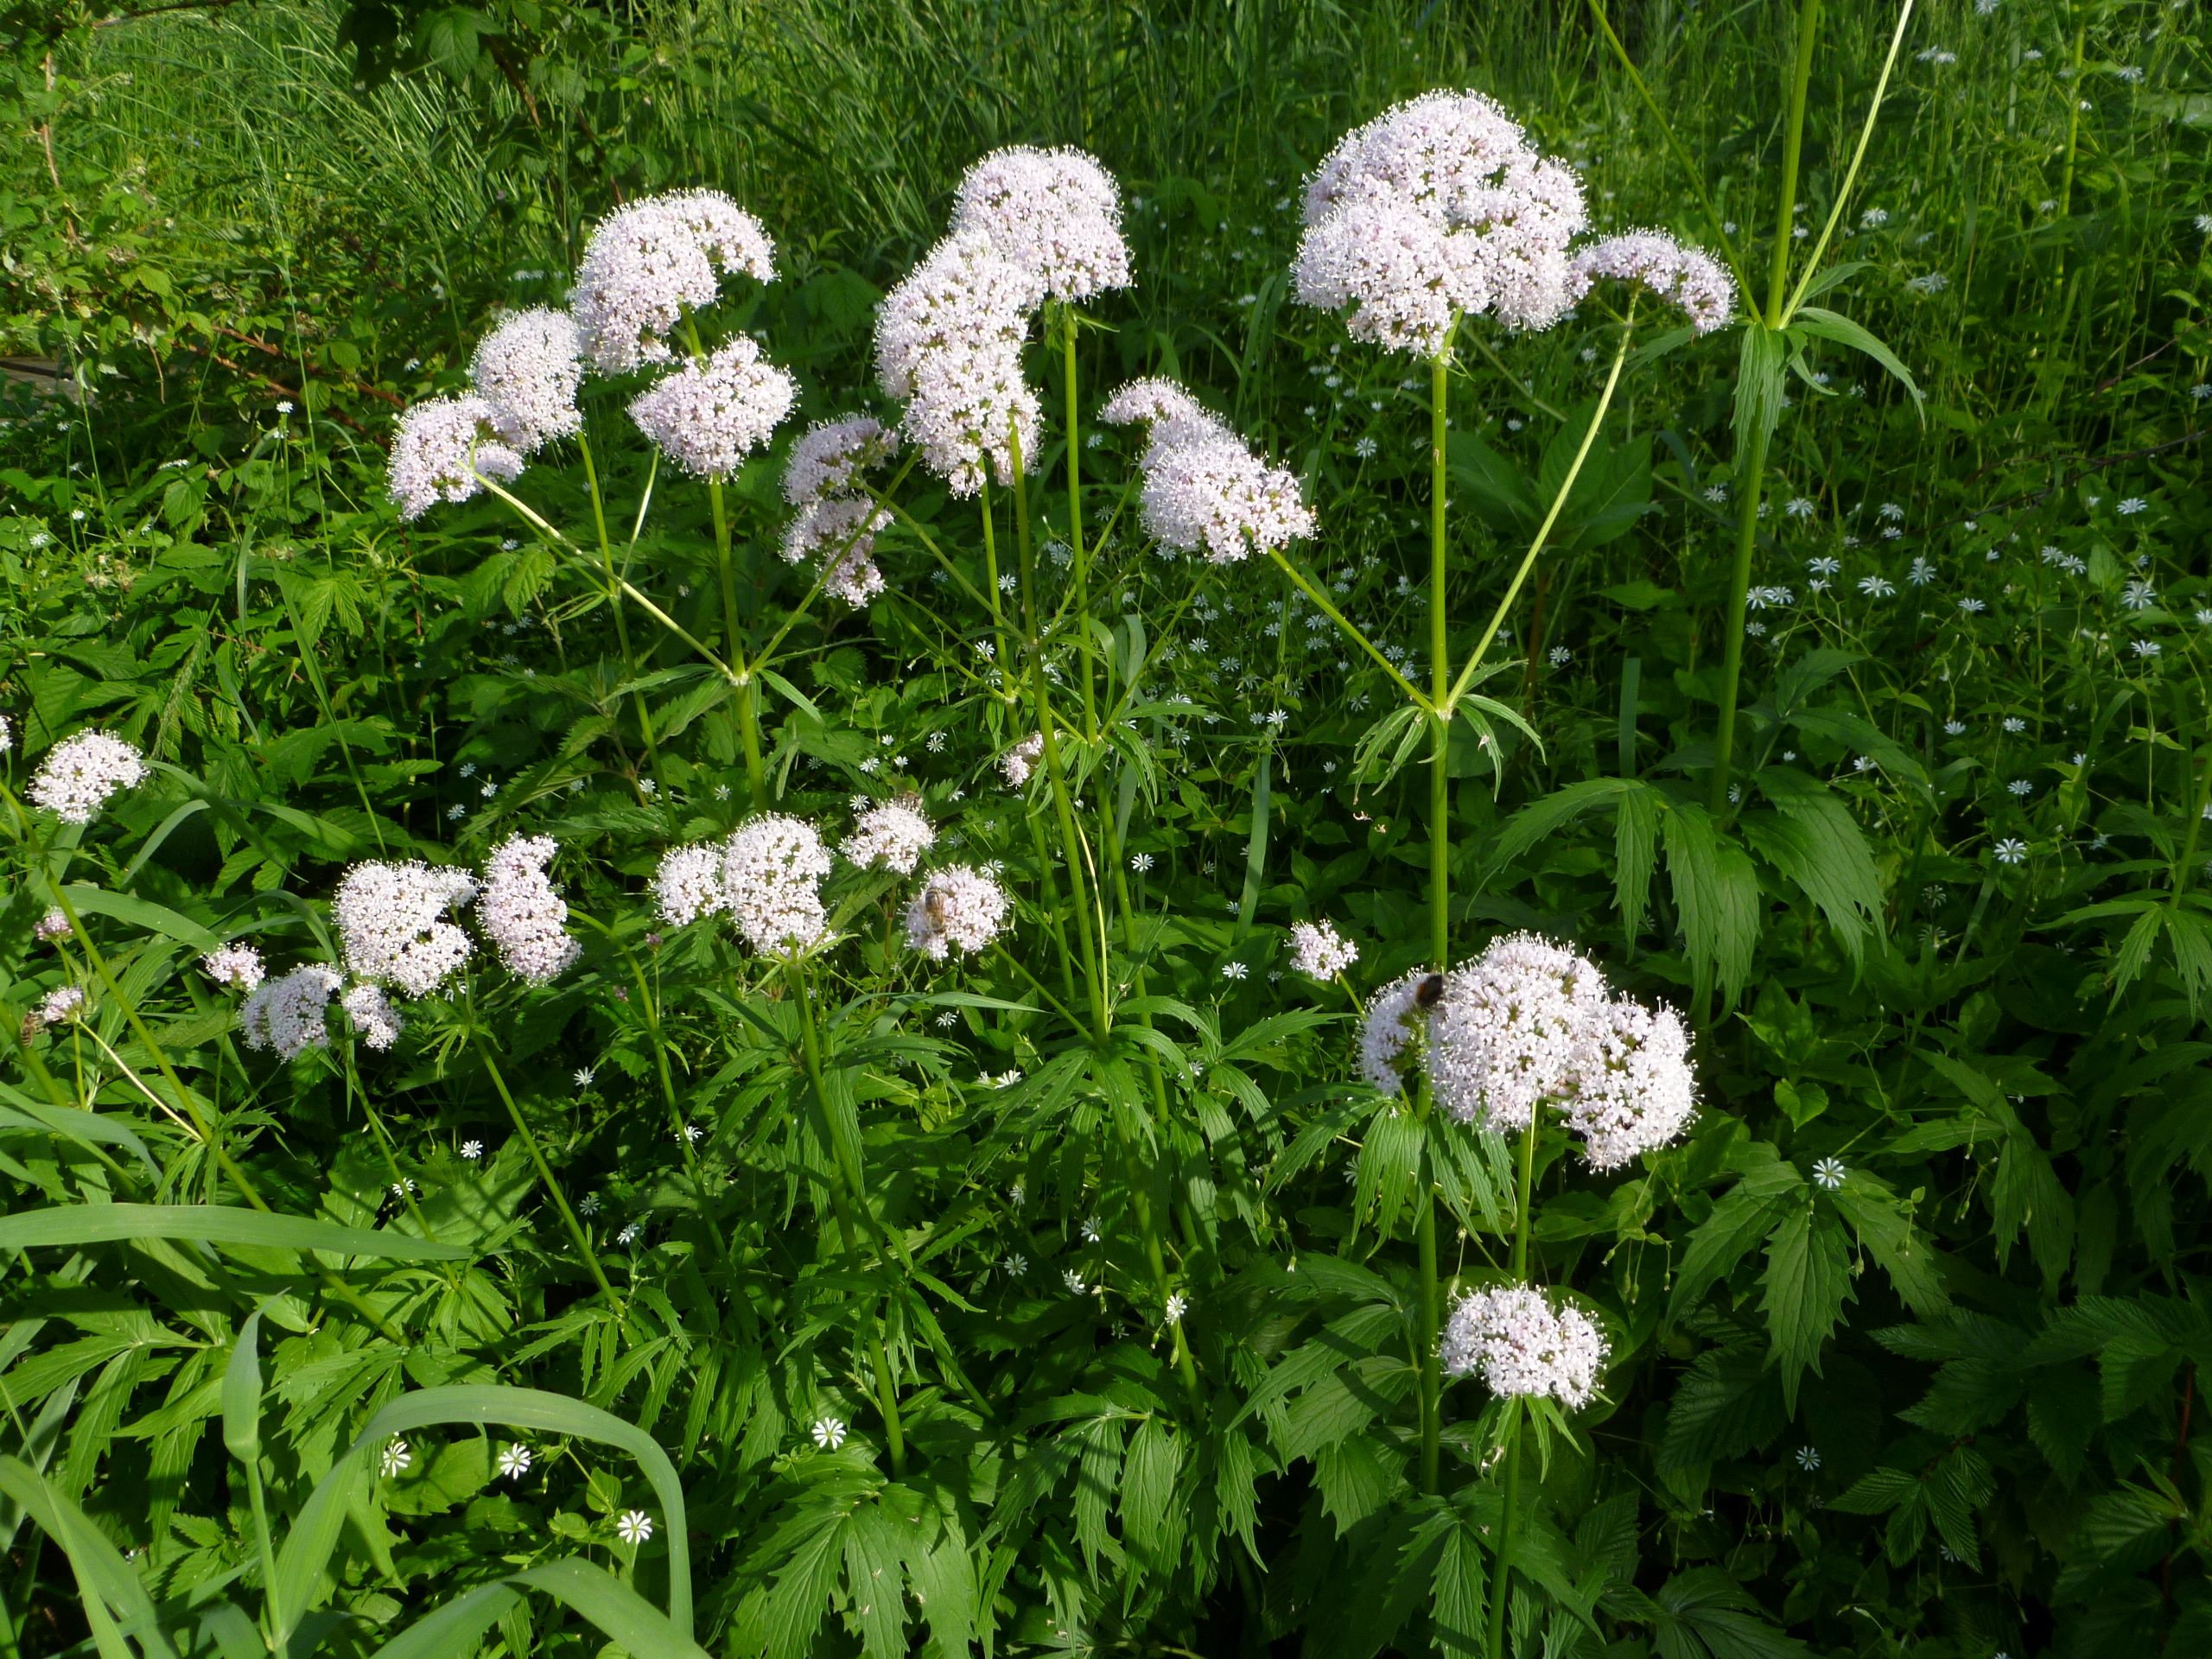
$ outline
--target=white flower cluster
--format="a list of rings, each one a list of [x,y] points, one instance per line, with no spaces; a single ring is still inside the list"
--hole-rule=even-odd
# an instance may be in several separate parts
[[[46,912],[34,928],[35,937],[42,943],[49,943],[68,937],[73,930],[66,912],[58,907],[52,907]]]
[[[1044,742],[1041,731],[1031,734],[1005,752],[1000,758],[999,766],[1007,787],[1016,789],[1025,787],[1043,754]]]
[[[1478,1374],[1493,1395],[1502,1397],[1551,1397],[1569,1409],[1580,1409],[1592,1401],[1606,1350],[1603,1338],[1586,1315],[1570,1305],[1554,1310],[1542,1292],[1523,1286],[1491,1287],[1469,1294],[1454,1306],[1440,1343],[1440,1354],[1445,1370],[1454,1377]]]
[[[1211,563],[1229,563],[1313,534],[1316,519],[1300,499],[1298,479],[1287,470],[1267,467],[1229,428],[1172,382],[1154,378],[1123,386],[1100,410],[1100,420],[1112,424],[1149,423],[1148,442],[1139,464],[1145,479],[1140,499],[1141,518],[1146,531],[1165,545],[1185,551],[1201,551]]]
[[[1505,1133],[1528,1128],[1538,1103],[1567,1091],[1583,1025],[1604,1006],[1607,987],[1594,964],[1535,936],[1522,934],[1499,938],[1478,959],[1447,973],[1432,1023],[1428,1073],[1433,1096],[1453,1118]]]
[[[1402,1091],[1404,1078],[1419,1063],[1427,1014],[1442,981],[1426,969],[1414,969],[1376,993],[1368,1006],[1361,1033],[1361,1073],[1376,1088],[1388,1095]]]
[[[875,534],[890,524],[890,515],[850,487],[861,472],[888,459],[898,449],[899,435],[870,416],[855,416],[834,423],[819,423],[792,444],[783,480],[786,500],[798,511],[785,533],[781,551],[787,563],[799,563],[834,556],[836,561],[824,575],[825,588],[855,608],[864,607],[886,585],[872,560]]]
[[[379,986],[359,982],[346,991],[340,1003],[361,1038],[372,1050],[383,1051],[391,1048],[404,1031],[406,1020]]]
[[[1458,317],[1489,313],[1515,329],[1541,329],[1555,322],[1571,304],[1567,245],[1587,222],[1580,185],[1572,169],[1538,155],[1519,126],[1481,94],[1435,92],[1402,104],[1345,136],[1311,181],[1304,200],[1306,231],[1294,266],[1297,296],[1302,303],[1332,310],[1351,305],[1350,332],[1389,348],[1434,357],[1446,351]]]
[[[430,995],[463,966],[473,950],[466,932],[442,918],[448,908],[467,905],[475,896],[478,884],[464,871],[415,862],[395,864],[370,861],[355,866],[340,882],[331,904],[346,968],[363,982],[393,987],[412,999]]]
[[[509,316],[480,343],[468,372],[474,390],[491,407],[490,423],[501,439],[520,454],[530,455],[549,441],[571,435],[581,430],[582,416],[576,401],[583,372],[575,320],[565,311],[539,307]]]
[[[1291,927],[1293,967],[1300,973],[1320,980],[1330,980],[1356,962],[1359,954],[1357,945],[1344,938],[1330,923],[1298,923]]]
[[[818,893],[818,883],[831,869],[831,859],[814,826],[795,817],[771,814],[745,823],[724,844],[721,868],[722,899],[743,938],[758,951],[796,953],[815,944],[823,934],[827,917]]]
[[[5,715],[0,715],[0,753],[4,753],[11,748],[13,737],[12,724]]]
[[[310,1046],[327,1046],[327,1009],[331,998],[343,982],[342,976],[325,963],[304,964],[256,988],[239,1008],[238,1021],[248,1046],[258,1050],[273,1049],[283,1060],[291,1060]]]
[[[1686,1130],[1695,1109],[1694,1075],[1688,1058],[1687,1035],[1677,1016],[1665,1008],[1654,1012],[1630,1001],[1609,1001],[1582,1027],[1567,1094],[1560,1104],[1569,1128],[1583,1140],[1585,1160],[1601,1171],[1623,1166],[1644,1151],[1670,1143]]]
[[[944,961],[953,947],[972,956],[986,949],[1004,927],[1010,901],[1001,886],[984,873],[965,865],[952,865],[934,874],[911,903],[905,916],[908,946],[937,961]]]
[[[638,427],[686,472],[701,478],[725,479],[734,474],[745,455],[766,444],[791,407],[796,393],[795,383],[786,372],[760,360],[760,346],[750,336],[738,334],[713,353],[705,363],[691,362],[671,372],[632,402],[628,410]]]
[[[1439,977],[1417,969],[1377,993],[1369,1006],[1361,1043],[1361,1072],[1381,1090],[1395,1094],[1415,1068],[1425,1068],[1434,1100],[1457,1120],[1503,1134],[1527,1128],[1539,1104],[1550,1103],[1583,1142],[1583,1158],[1595,1168],[1611,1169],[1679,1138],[1694,1114],[1695,1082],[1684,1029],[1674,1012],[1611,999],[1601,972],[1587,960],[1531,934],[1516,934],[1496,939],[1481,957]]]
[[[920,809],[919,797],[910,797],[877,806],[860,817],[854,834],[843,842],[839,851],[852,863],[865,869],[879,863],[902,874],[912,873],[922,854],[935,843],[936,832]]]
[[[455,398],[438,397],[412,405],[401,415],[388,459],[388,492],[399,505],[402,519],[414,519],[441,500],[457,504],[473,497],[480,488],[479,474],[511,482],[524,469],[524,455],[498,436],[493,406],[484,397],[471,395]]]
[[[879,309],[874,341],[880,380],[887,396],[908,401],[902,429],[921,448],[925,465],[948,480],[956,496],[974,496],[984,483],[986,464],[1002,486],[1012,480],[1012,435],[1018,429],[1025,471],[1037,465],[1039,409],[1036,395],[1023,380],[1020,356],[1031,313],[1043,298],[1041,283],[996,251],[986,233],[972,230],[948,235],[887,297]]]
[[[666,338],[689,309],[709,307],[718,296],[718,272],[745,272],[765,283],[774,280],[773,245],[758,220],[720,192],[697,189],[641,199],[618,210],[595,228],[580,266],[571,303],[582,347],[602,373],[615,374],[671,358]]]
[[[513,836],[493,850],[486,861],[478,911],[482,925],[509,971],[532,985],[549,984],[576,960],[582,947],[563,931],[569,910],[545,874],[545,867],[558,849],[553,837]]]
[[[259,953],[252,945],[229,944],[201,957],[201,970],[219,984],[229,988],[251,994],[260,986],[265,976],[265,969]]]
[[[138,785],[146,772],[140,752],[126,741],[105,733],[86,730],[64,740],[49,750],[27,791],[35,805],[51,810],[64,823],[86,825],[118,791]]]
[[[1704,251],[1686,247],[1665,232],[1648,229],[1608,237],[1578,251],[1572,261],[1567,292],[1578,303],[1599,277],[1639,283],[1656,297],[1681,309],[1698,334],[1707,334],[1726,326],[1732,317],[1734,290],[1726,268]]]
[[[1119,188],[1095,158],[1079,150],[1014,147],[995,151],[970,167],[957,190],[952,232],[982,233],[1001,256],[1033,276],[1052,298],[1079,303],[1105,290],[1131,286],[1128,251],[1122,234]]]
[[[660,914],[671,925],[683,926],[702,916],[723,912],[728,907],[721,882],[721,848],[709,843],[695,843],[673,849],[663,856],[654,879],[655,900]]]

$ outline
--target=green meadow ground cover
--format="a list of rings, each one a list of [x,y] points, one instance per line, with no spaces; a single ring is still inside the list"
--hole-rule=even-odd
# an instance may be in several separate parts
[[[1767,5],[712,0],[606,10],[513,0],[486,9],[283,4],[5,14],[7,152],[0,168],[0,523],[4,908],[0,910],[0,1649],[16,1656],[753,1654],[1421,1652],[1649,1659],[2186,1654],[2212,1648],[2212,1450],[2202,1422],[2212,1141],[2212,747],[2207,40],[2195,4]],[[1387,351],[1297,294],[1308,180],[1347,130],[1435,88],[1487,92],[1580,178],[1594,238],[1656,226],[1726,263],[1735,316],[1709,334],[1616,283],[1541,329],[1459,317],[1440,357]],[[1006,144],[1079,146],[1119,180],[1129,285],[1028,309],[1033,470],[959,495],[911,444],[863,482],[884,592],[856,607],[783,556],[789,449],[814,420],[901,414],[877,377],[878,306],[945,232],[963,174]],[[579,425],[491,486],[404,519],[386,488],[400,411],[467,389],[471,355],[504,317],[567,302],[595,226],[622,205],[701,186],[728,192],[774,240],[775,280],[727,273],[677,331],[680,353],[752,340],[793,391],[774,434],[709,486],[643,436],[626,408],[661,370],[586,377]],[[1457,1117],[1452,978],[1403,1088],[1376,1087],[1374,1009],[1528,931],[1587,957],[1618,998],[1681,1015],[1697,1110],[1681,1133],[1614,1160],[1563,1084],[1520,1127],[1497,1080]],[[1295,476],[1311,531],[1234,559],[1179,550],[1145,491],[1166,447],[1099,411],[1142,376],[1179,381],[1236,442]],[[668,859],[773,815],[820,832],[822,938],[792,951],[673,887]],[[1530,1287],[1555,1330],[1546,1394],[1439,1339],[1452,1310]],[[476,898],[416,918],[346,881],[410,861],[474,874]],[[97,812],[56,812],[53,751],[88,732],[131,746]],[[936,843],[905,870],[866,860],[859,821],[914,797]],[[1008,899],[988,946],[914,950],[969,915],[955,864]],[[275,1014],[204,963],[242,945],[300,998]],[[1291,929],[1325,922],[1357,956],[1318,976]],[[466,960],[368,963],[380,931]],[[545,836],[562,914],[512,839]]]

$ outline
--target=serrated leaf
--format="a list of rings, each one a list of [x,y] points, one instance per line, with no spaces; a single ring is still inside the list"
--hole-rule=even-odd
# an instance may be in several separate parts
[[[1767,1291],[1762,1304],[1780,1366],[1785,1405],[1794,1416],[1798,1383],[1807,1368],[1818,1374],[1820,1349],[1841,1317],[1844,1302],[1854,1299],[1850,1285],[1849,1249],[1842,1228],[1832,1212],[1815,1204],[1788,1205],[1767,1242],[1767,1267],[1760,1280]]]

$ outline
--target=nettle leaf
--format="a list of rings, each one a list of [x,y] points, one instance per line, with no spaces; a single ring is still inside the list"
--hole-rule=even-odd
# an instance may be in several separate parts
[[[1688,1471],[1767,1446],[1789,1421],[1777,1371],[1757,1345],[1748,1343],[1707,1350],[1677,1384],[1656,1464],[1661,1474]]]
[[[1781,1366],[1784,1404],[1794,1416],[1799,1382],[1807,1368],[1819,1372],[1819,1351],[1840,1319],[1845,1301],[1856,1299],[1852,1290],[1849,1243],[1832,1207],[1815,1201],[1788,1205],[1767,1242],[1767,1268],[1760,1279],[1767,1292],[1762,1306]]]

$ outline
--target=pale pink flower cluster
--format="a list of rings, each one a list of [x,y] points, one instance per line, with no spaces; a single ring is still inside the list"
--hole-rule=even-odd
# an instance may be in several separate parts
[[[479,493],[480,474],[509,483],[525,467],[523,455],[497,435],[494,408],[485,397],[469,394],[457,398],[438,397],[412,405],[401,415],[388,459],[388,492],[399,505],[402,519],[414,519],[441,500],[458,504]]]
[[[887,296],[879,309],[874,340],[880,378],[886,395],[908,401],[902,430],[920,447],[925,465],[947,480],[957,496],[975,495],[986,482],[986,466],[1001,485],[1011,481],[1013,434],[1018,430],[1025,472],[1037,465],[1039,408],[1035,392],[1023,380],[1020,354],[1031,314],[1044,297],[1040,280],[996,251],[987,234],[973,230],[950,234]]]
[[[331,903],[347,969],[361,980],[397,988],[409,997],[420,998],[434,992],[465,964],[473,950],[468,938],[458,926],[442,918],[448,909],[466,906],[476,896],[476,881],[464,871],[416,862],[397,864],[370,861],[355,866],[340,882]]]
[[[888,459],[898,449],[899,435],[871,417],[859,416],[817,425],[792,445],[783,482],[786,499],[798,510],[782,539],[782,556],[791,563],[835,557],[823,581],[826,590],[858,609],[885,588],[885,580],[872,562],[875,534],[892,522],[889,513],[877,507],[870,497],[849,491],[861,472]]]
[[[1595,965],[1534,935],[1519,934],[1496,939],[1482,957],[1448,973],[1432,1024],[1428,1072],[1433,1096],[1454,1118],[1503,1133],[1528,1128],[1538,1102],[1560,1096],[1567,1089],[1583,1026],[1605,1004],[1606,983]]]
[[[1103,290],[1128,288],[1131,283],[1128,251],[1122,234],[1119,189],[1110,175],[1090,155],[1071,148],[1046,151],[1018,146],[995,151],[970,167],[958,188],[952,231],[981,232],[1001,256],[1033,275],[1049,296],[1064,302],[1084,302]]]
[[[12,723],[5,715],[0,715],[0,753],[4,753],[12,747],[13,739]]]
[[[239,1008],[238,1022],[249,1048],[271,1050],[289,1062],[310,1046],[327,1046],[327,1010],[330,1000],[344,980],[327,964],[304,964],[256,988]]]
[[[747,822],[726,842],[721,871],[725,903],[742,937],[758,951],[797,954],[822,938],[827,916],[818,893],[818,882],[831,871],[831,859],[813,824],[786,815],[770,814]]]
[[[1704,251],[1684,246],[1670,235],[1652,229],[1614,235],[1581,249],[1573,259],[1568,283],[1568,296],[1578,303],[1599,277],[1638,283],[1656,296],[1683,311],[1697,334],[1707,334],[1726,326],[1732,317],[1734,289],[1725,267]]]
[[[972,956],[988,948],[1004,926],[1010,902],[1000,884],[983,873],[966,865],[953,865],[935,873],[910,904],[906,915],[907,945],[936,961],[944,961],[953,948]]]
[[[661,859],[654,880],[655,900],[661,917],[671,925],[683,926],[702,916],[721,913],[728,908],[721,880],[722,848],[710,843],[694,843],[672,849]]]
[[[576,960],[582,947],[563,931],[569,909],[545,874],[545,867],[558,849],[553,837],[512,836],[493,850],[486,861],[478,907],[481,922],[509,972],[533,985],[549,984]]]
[[[249,944],[228,944],[202,957],[200,966],[210,979],[228,988],[250,994],[261,986],[266,973],[259,950]]]
[[[140,752],[126,741],[105,733],[86,730],[64,740],[49,750],[27,791],[35,805],[51,810],[65,823],[86,824],[117,791],[138,785],[146,771]]]
[[[358,982],[346,991],[340,1002],[359,1036],[370,1049],[381,1052],[391,1048],[405,1029],[405,1019],[378,985]]]
[[[690,362],[667,375],[631,403],[629,411],[637,426],[686,472],[699,478],[725,479],[734,474],[745,456],[766,443],[793,404],[796,385],[785,371],[760,360],[760,345],[749,336],[739,334],[715,351],[705,363]]]
[[[27,1029],[34,1032],[52,1025],[81,1018],[86,1001],[86,993],[76,986],[61,986],[49,992],[25,1021]]]
[[[874,807],[859,819],[855,833],[839,849],[848,861],[863,869],[879,864],[900,874],[912,874],[925,851],[935,843],[936,832],[920,809],[919,798],[907,798]]]
[[[681,322],[685,310],[708,308],[718,297],[718,272],[744,272],[764,283],[774,280],[773,245],[758,220],[720,192],[696,189],[642,199],[617,210],[594,230],[582,262],[570,302],[583,349],[601,372],[614,375],[671,356],[665,337]]]
[[[1569,1409],[1581,1409],[1592,1402],[1607,1350],[1602,1335],[1581,1311],[1567,1304],[1554,1309],[1543,1293],[1522,1285],[1472,1291],[1454,1306],[1439,1348],[1445,1371],[1456,1377],[1478,1374],[1492,1394],[1503,1398],[1548,1396]]]
[[[1211,563],[1227,564],[1314,533],[1314,514],[1302,503],[1296,475],[1266,465],[1228,428],[1171,382],[1147,378],[1125,386],[1099,411],[1102,421],[1113,424],[1149,423],[1148,443],[1139,462],[1145,479],[1140,499],[1141,519],[1146,531],[1167,547],[1202,553]]]
[[[57,906],[48,909],[35,926],[35,937],[42,943],[49,943],[69,936],[73,930],[67,914]]]
[[[999,766],[1007,787],[1019,790],[1025,786],[1041,758],[1044,751],[1044,741],[1041,731],[1031,734],[1005,752],[1000,758]]]
[[[1362,1074],[1378,1090],[1389,1095],[1402,1091],[1404,1079],[1420,1063],[1429,1008],[1422,1000],[1424,985],[1433,987],[1437,976],[1426,969],[1414,969],[1376,992],[1368,1004],[1361,1032],[1360,1060]]]
[[[1331,923],[1324,922],[1319,924],[1298,923],[1291,928],[1293,967],[1300,973],[1320,980],[1331,980],[1358,959],[1357,946],[1342,937]]]
[[[899,435],[873,417],[863,416],[817,423],[792,443],[787,459],[782,484],[787,504],[799,508],[832,496],[848,493],[862,473],[885,462],[898,452]]]
[[[1599,1170],[1618,1167],[1643,1153],[1669,1144],[1686,1131],[1695,1112],[1695,1084],[1684,1029],[1676,1014],[1664,1007],[1655,1012],[1630,1001],[1611,1001],[1584,1024],[1561,1109],[1569,1128],[1583,1140],[1585,1161]]]
[[[1345,136],[1311,181],[1304,200],[1306,227],[1294,270],[1300,301],[1325,309],[1354,308],[1347,326],[1355,337],[1433,358],[1446,351],[1458,317],[1490,314],[1514,329],[1550,327],[1571,305],[1567,247],[1587,221],[1580,181],[1569,168],[1539,156],[1517,124],[1481,94],[1435,92],[1402,104]]]
[[[491,407],[491,423],[500,438],[524,456],[550,441],[572,435],[581,429],[582,417],[576,401],[583,373],[575,321],[567,312],[540,306],[508,316],[478,345],[468,373],[473,386]]]

